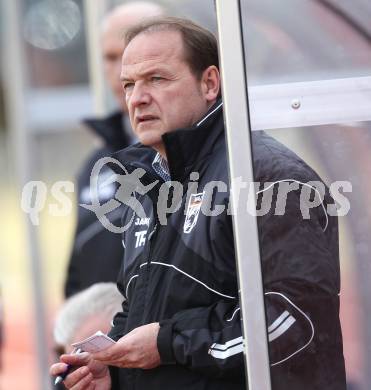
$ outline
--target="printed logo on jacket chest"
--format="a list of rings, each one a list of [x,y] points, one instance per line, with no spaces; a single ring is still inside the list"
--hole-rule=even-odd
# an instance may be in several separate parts
[[[195,226],[197,222],[202,203],[204,192],[196,194],[191,194],[185,218],[183,229],[184,233],[188,234],[192,231]]]
[[[146,239],[150,218],[136,218],[135,222],[135,226],[147,226],[147,230],[136,231],[135,234],[135,248],[141,247],[145,245]]]

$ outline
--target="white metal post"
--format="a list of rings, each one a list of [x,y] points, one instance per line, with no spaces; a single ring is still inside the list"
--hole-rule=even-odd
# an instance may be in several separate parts
[[[243,335],[245,342],[246,377],[248,382],[249,390],[271,390],[265,311],[258,232],[256,218],[247,212],[247,208],[237,210],[237,193],[232,189],[231,195],[233,210],[233,222],[241,306]],[[248,102],[242,37],[239,4],[238,0],[216,0],[223,90],[224,110],[228,148],[229,170],[231,178],[241,177],[246,184],[254,182],[251,148],[251,129],[248,110]],[[255,196],[249,197],[253,204],[249,205],[255,209]]]
[[[103,70],[100,37],[101,39],[101,24],[102,16],[106,12],[107,8],[106,0],[93,1],[89,0],[84,0],[84,4],[85,28],[88,52],[88,56],[89,76],[94,105],[94,113],[99,116],[107,113],[107,104],[105,84]]]
[[[21,5],[19,0],[3,2],[5,16],[3,20],[6,24],[4,44],[4,76],[7,117],[15,158],[17,175],[20,188],[19,195],[25,183],[32,177],[32,136],[27,127],[25,89],[25,76],[23,50],[20,31],[20,13]],[[39,388],[43,390],[50,389],[51,381],[48,373],[47,334],[42,275],[42,268],[36,228],[25,214],[27,241],[32,281],[32,291],[34,311],[35,335],[37,347],[37,356],[39,380]]]

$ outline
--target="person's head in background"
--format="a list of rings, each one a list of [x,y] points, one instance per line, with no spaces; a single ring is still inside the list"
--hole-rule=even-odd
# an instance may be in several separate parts
[[[80,341],[100,330],[106,334],[111,328],[111,322],[114,315],[121,310],[122,296],[118,290],[115,283],[97,283],[67,299],[59,311],[56,318],[54,328],[54,339],[56,346],[56,351],[58,354],[69,353],[74,349],[70,345],[75,342]]]
[[[161,15],[165,13],[164,9],[159,5],[151,2],[143,1],[133,1],[116,7],[107,14],[104,19],[102,25],[102,31],[101,40],[103,61],[105,76],[109,86],[120,107],[126,112],[127,110],[120,79],[121,65],[122,55],[125,47],[124,36],[124,31],[129,28],[140,22],[145,18]]]

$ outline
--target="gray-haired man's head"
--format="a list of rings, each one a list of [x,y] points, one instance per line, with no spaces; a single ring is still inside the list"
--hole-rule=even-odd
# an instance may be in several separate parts
[[[69,298],[63,305],[57,315],[54,328],[54,339],[58,348],[58,352],[67,352],[71,351],[71,343],[82,340],[99,330],[106,332],[110,329],[113,316],[121,309],[121,305],[123,298],[118,290],[115,283],[97,283]]]

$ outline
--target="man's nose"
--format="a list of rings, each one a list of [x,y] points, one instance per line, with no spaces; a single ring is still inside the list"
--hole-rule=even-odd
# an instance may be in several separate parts
[[[147,88],[140,82],[136,82],[131,93],[129,97],[129,103],[134,107],[136,107],[142,105],[149,104],[151,100],[151,96]]]

